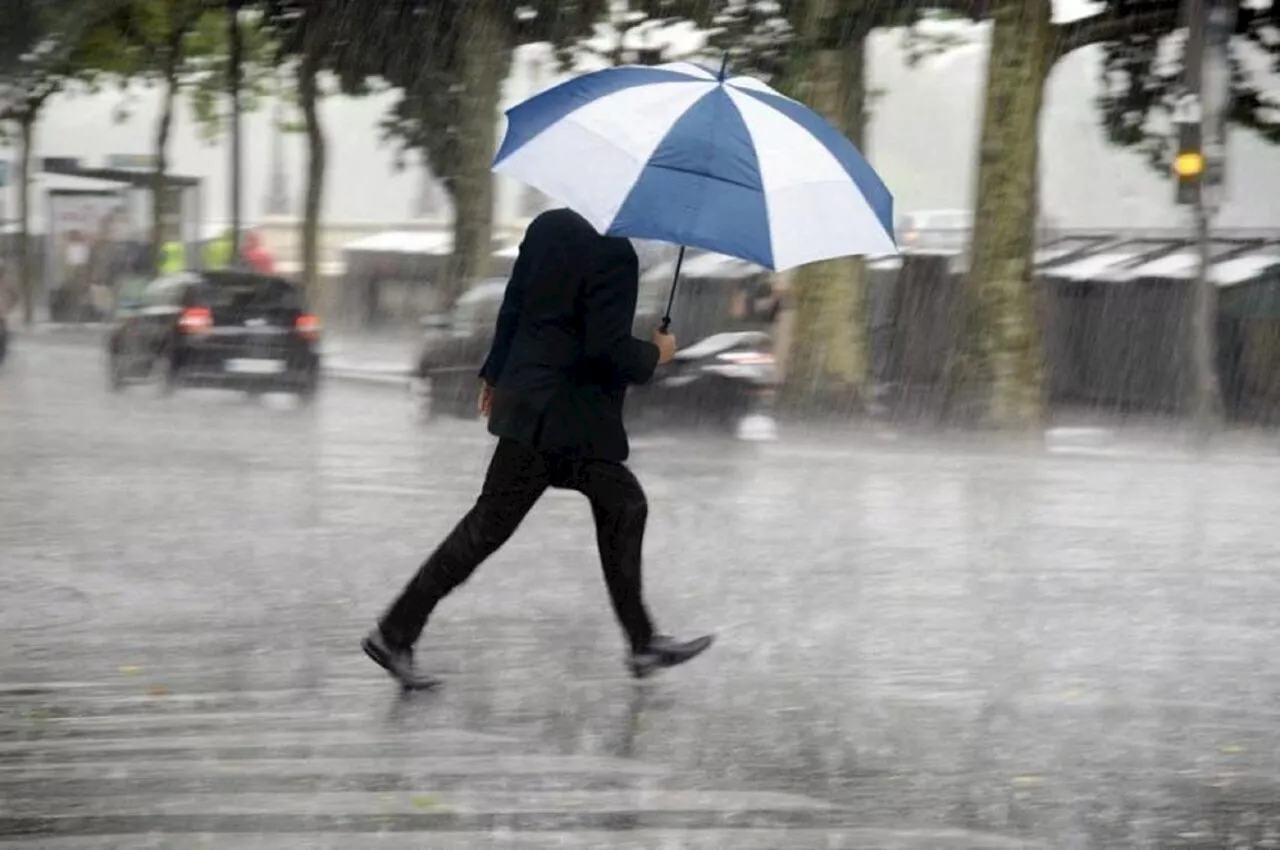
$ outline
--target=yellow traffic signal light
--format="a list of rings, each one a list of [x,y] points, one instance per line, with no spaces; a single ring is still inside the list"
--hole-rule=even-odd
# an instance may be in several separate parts
[[[1203,173],[1205,165],[1204,157],[1201,153],[1192,151],[1179,154],[1174,160],[1174,171],[1179,177],[1186,178],[1198,177]]]
[[[1184,205],[1199,203],[1202,182],[1205,174],[1206,162],[1202,147],[1202,134],[1200,122],[1184,122],[1178,124],[1177,130],[1178,134],[1175,158],[1172,163],[1176,184],[1176,203]]]

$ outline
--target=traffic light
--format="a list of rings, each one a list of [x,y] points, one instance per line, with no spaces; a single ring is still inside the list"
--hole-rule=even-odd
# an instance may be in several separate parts
[[[1192,205],[1198,201],[1204,179],[1206,167],[1205,158],[1203,150],[1201,125],[1199,121],[1191,122],[1178,123],[1178,140],[1177,153],[1173,163],[1173,169],[1176,181],[1176,203],[1182,205]]]

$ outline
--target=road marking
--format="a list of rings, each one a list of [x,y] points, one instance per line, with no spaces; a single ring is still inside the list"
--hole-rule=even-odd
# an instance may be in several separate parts
[[[0,688],[0,711],[8,721],[0,745],[0,792],[6,800],[6,815],[0,818],[0,846],[8,838],[38,842],[41,847],[145,848],[158,836],[170,836],[155,846],[186,846],[187,838],[201,833],[200,845],[239,849],[253,844],[244,834],[261,834],[260,847],[356,847],[372,833],[423,832],[463,839],[457,846],[480,847],[497,831],[515,839],[515,846],[564,846],[564,839],[587,834],[586,848],[607,847],[639,828],[703,830],[715,836],[707,847],[744,846],[737,839],[768,827],[814,828],[816,837],[845,824],[843,810],[825,800],[765,790],[690,788],[668,767],[606,756],[541,754],[527,741],[507,735],[435,726],[420,729],[424,716],[366,709],[367,688],[337,699],[325,688],[238,692],[220,688],[205,694],[181,693],[157,697],[139,693],[164,666],[139,663],[123,674],[112,668],[109,682],[9,683]],[[776,832],[757,846],[777,848]],[[447,847],[433,840],[413,846]],[[726,826],[735,840],[725,844]]]

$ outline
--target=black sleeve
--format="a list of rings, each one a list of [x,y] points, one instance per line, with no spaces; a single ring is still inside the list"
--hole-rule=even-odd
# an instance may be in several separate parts
[[[527,242],[522,244],[510,278],[504,293],[503,300],[496,320],[494,337],[487,357],[479,373],[480,378],[491,386],[496,385],[505,366],[518,323],[525,278],[528,272]]]
[[[586,361],[594,369],[604,371],[627,383],[642,384],[651,379],[658,363],[659,349],[651,343],[637,339],[631,334],[638,297],[638,260],[633,252],[607,251],[584,283],[584,353]]]

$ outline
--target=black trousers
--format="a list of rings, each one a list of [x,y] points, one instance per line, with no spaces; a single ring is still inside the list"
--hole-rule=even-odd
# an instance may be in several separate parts
[[[575,490],[587,496],[593,513],[603,570],[614,611],[634,650],[647,646],[653,637],[653,625],[643,603],[641,568],[643,538],[648,512],[646,497],[637,479],[624,465],[600,460],[570,458],[540,452],[505,438],[498,443],[476,504],[429,557],[380,621],[383,637],[396,648],[410,648],[417,641],[433,608],[452,590],[467,580],[479,565],[508,540],[547,488]]]

